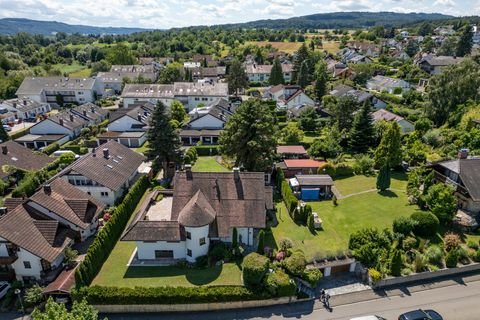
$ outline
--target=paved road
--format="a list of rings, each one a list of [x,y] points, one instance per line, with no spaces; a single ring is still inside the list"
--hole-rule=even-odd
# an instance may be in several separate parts
[[[411,293],[407,291],[402,295],[396,295],[369,301],[333,307],[331,313],[317,304],[309,303],[263,308],[212,312],[189,314],[146,314],[136,315],[132,314],[114,315],[107,315],[110,320],[138,319],[143,320],[159,319],[184,320],[211,320],[250,319],[293,319],[324,320],[347,320],[352,317],[370,314],[377,314],[389,320],[397,320],[400,313],[417,308],[433,308],[443,315],[445,320],[480,320],[478,309],[480,294],[480,281],[459,284]]]

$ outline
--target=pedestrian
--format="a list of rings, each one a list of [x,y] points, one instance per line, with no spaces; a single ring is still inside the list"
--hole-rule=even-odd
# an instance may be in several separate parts
[[[328,294],[326,294],[325,297],[325,306],[328,308],[330,308],[329,299],[330,299],[330,295]]]
[[[325,304],[325,297],[326,299],[325,294],[325,290],[323,289],[321,289],[320,297],[320,301]]]

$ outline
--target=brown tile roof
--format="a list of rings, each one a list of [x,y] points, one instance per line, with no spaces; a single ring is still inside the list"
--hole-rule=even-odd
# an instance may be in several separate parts
[[[201,190],[198,190],[181,210],[178,215],[178,221],[182,226],[189,227],[199,227],[208,225],[214,221],[216,216],[216,212],[212,207]]]
[[[16,207],[26,202],[28,200],[21,198],[7,198],[6,200],[5,198],[4,204],[7,209],[7,212],[14,210]]]
[[[29,208],[34,203],[44,208],[45,208],[70,222],[71,223],[83,229],[89,228],[90,223],[104,210],[104,205],[97,200],[73,186],[66,181],[60,178],[57,178],[50,183],[50,192],[46,191],[45,187],[36,192],[30,199],[27,204]]]
[[[111,140],[101,146],[92,152],[83,157],[64,170],[61,174],[62,176],[71,172],[76,172],[114,191],[119,190],[137,170],[144,160],[144,156],[120,144],[115,141]],[[103,150],[108,148],[109,157],[105,159]]]
[[[128,228],[122,238],[122,241],[176,241],[176,242],[180,241],[185,240],[184,230],[177,221],[158,221],[138,220],[135,224]]]
[[[44,290],[44,294],[69,294],[71,290],[75,284],[75,278],[74,276],[76,267],[69,269],[65,269],[58,275],[56,279],[47,286]]]
[[[53,262],[63,251],[66,246],[72,241],[70,237],[71,235],[70,231],[66,228],[60,227],[56,221],[57,227],[51,222],[47,222],[43,219],[36,218],[27,211],[24,205],[20,205],[12,211],[0,218],[0,236],[8,241],[37,256],[44,259],[49,262]]]
[[[8,141],[0,144],[0,180],[10,175],[2,170],[2,166],[7,165],[15,167],[24,170],[32,171],[36,171],[41,169],[45,167],[50,163],[56,160],[41,153],[35,152],[13,141]],[[6,155],[4,152],[6,146]]]
[[[304,147],[300,145],[292,145],[286,146],[281,145],[283,146],[277,146],[277,153],[280,154],[307,154],[307,153]]]
[[[374,121],[378,121],[382,120],[389,121],[395,121],[397,122],[403,120],[404,118],[387,110],[383,109],[379,109],[373,113],[372,114]]]

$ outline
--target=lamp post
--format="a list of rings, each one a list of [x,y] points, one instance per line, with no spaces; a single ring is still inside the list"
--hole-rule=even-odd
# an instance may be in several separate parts
[[[23,315],[25,315],[25,311],[22,299],[20,293],[21,295],[21,290],[17,288],[17,289],[14,290],[14,293],[18,296],[21,306]]]

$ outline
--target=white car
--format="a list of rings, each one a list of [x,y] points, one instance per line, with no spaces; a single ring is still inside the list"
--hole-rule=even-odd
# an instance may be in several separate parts
[[[3,125],[3,129],[6,131],[10,131],[13,129],[8,125]]]
[[[0,281],[0,299],[4,297],[7,293],[11,286],[8,282],[4,281]]]

